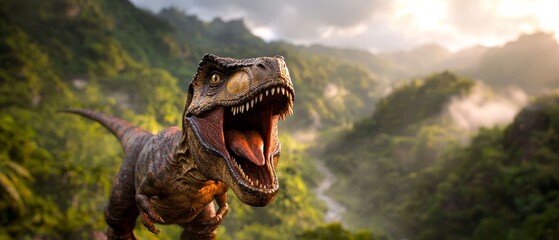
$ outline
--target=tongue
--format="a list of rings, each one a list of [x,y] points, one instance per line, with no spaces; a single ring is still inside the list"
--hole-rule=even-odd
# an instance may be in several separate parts
[[[254,130],[250,130],[243,132],[236,130],[227,130],[224,135],[225,135],[225,141],[227,145],[235,154],[241,157],[249,160],[255,164],[262,167],[265,163],[264,152],[263,154],[264,146],[264,142],[262,137],[260,133]]]

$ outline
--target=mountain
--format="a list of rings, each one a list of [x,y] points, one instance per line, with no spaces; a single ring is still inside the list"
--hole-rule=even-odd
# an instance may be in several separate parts
[[[476,46],[455,52],[451,52],[443,47],[433,44],[420,46],[407,51],[401,51],[379,54],[378,57],[385,60],[396,69],[402,69],[400,75],[405,78],[421,76],[431,72],[449,70],[474,79],[479,79],[495,87],[504,89],[512,87],[521,89],[532,95],[536,95],[559,88],[559,81],[557,77],[559,73],[559,44],[551,33],[537,32],[532,34],[526,34],[513,41],[509,42],[502,46],[492,47]]]
[[[364,50],[345,48],[335,48],[318,45],[312,45],[308,47],[298,47],[301,51],[322,56],[332,57],[342,61],[348,62],[348,63],[360,65],[367,69],[372,73],[380,80],[384,83],[389,83],[394,80],[400,80],[406,77],[407,72],[400,68],[400,66],[391,61],[380,56],[376,55]]]
[[[402,66],[402,68],[407,70],[408,76],[412,74],[415,75],[422,75],[431,72],[435,70],[445,70],[443,69],[435,69],[437,65],[438,65],[450,56],[451,54],[447,49],[439,45],[433,44],[423,45],[412,49],[408,51],[399,51],[381,54],[380,56],[390,61],[398,64]]]
[[[447,70],[466,75],[469,76],[466,72],[476,67],[477,67],[482,57],[489,48],[482,46],[478,46],[462,49],[456,52],[451,52],[447,49],[437,44],[427,44],[404,51],[400,51],[381,53],[378,56],[382,58],[401,69],[405,73],[401,75],[403,79],[407,78],[421,76],[436,71],[442,71]]]
[[[520,88],[532,94],[539,94],[559,87],[559,44],[552,34],[540,32],[532,34],[520,36],[517,40],[508,43],[501,47],[491,48],[483,55],[478,64],[469,74],[473,77],[480,78],[494,86],[512,86]]]

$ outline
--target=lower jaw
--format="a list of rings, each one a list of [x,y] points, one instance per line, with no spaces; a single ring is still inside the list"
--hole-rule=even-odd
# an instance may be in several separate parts
[[[267,168],[265,174],[269,176],[269,180],[263,181],[259,179],[258,185],[254,179],[258,179],[258,178],[245,175],[251,180],[247,180],[242,176],[243,174],[238,171],[235,166],[232,166],[232,169],[230,169],[230,173],[232,177],[235,184],[239,185],[247,190],[255,192],[260,192],[269,193],[277,190],[278,183],[272,166],[267,165],[271,163],[265,163],[267,164],[261,167]],[[230,160],[231,165],[234,165],[236,163],[231,163],[235,160]],[[266,184],[262,184],[262,182],[269,182]],[[259,185],[260,184],[264,187],[260,187]],[[250,182],[252,181],[252,185]]]
[[[252,189],[243,186],[239,184],[236,188],[232,187],[233,190],[239,199],[244,203],[251,206],[258,207],[263,207],[269,205],[275,198],[277,194],[277,189],[273,189],[266,191],[256,191]]]

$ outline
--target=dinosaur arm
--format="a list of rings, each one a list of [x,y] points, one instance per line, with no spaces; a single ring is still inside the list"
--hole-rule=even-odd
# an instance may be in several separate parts
[[[227,215],[228,211],[227,197],[227,193],[226,191],[221,194],[217,195],[215,199],[217,203],[219,208],[215,216],[201,223],[207,227],[205,229],[207,232],[211,232],[215,230],[222,221],[225,216]]]
[[[217,213],[216,216],[222,218],[226,216],[228,212],[227,196],[227,192],[222,193],[224,194],[219,195],[216,197],[216,201],[218,205],[219,208]]]
[[[135,197],[136,203],[140,211],[140,215],[143,225],[147,227],[149,231],[157,234],[160,231],[155,227],[154,222],[159,223],[164,223],[164,221],[155,211],[150,200],[149,201],[150,197],[156,196],[158,192],[157,188],[153,186],[154,184],[154,178],[153,173],[149,172],[148,173],[141,183],[137,190]]]

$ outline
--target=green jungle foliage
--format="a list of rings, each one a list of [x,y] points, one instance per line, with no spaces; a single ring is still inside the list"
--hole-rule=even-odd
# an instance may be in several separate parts
[[[369,231],[360,231],[353,233],[343,228],[342,224],[336,223],[330,223],[332,224],[325,225],[312,230],[308,230],[298,236],[298,239],[305,240],[380,240],[387,239],[387,237],[383,235],[376,235]]]
[[[440,113],[452,96],[467,94],[474,83],[446,72],[428,78],[407,83],[380,101],[372,116],[356,123],[353,129],[345,133],[323,150],[323,158],[340,179],[332,191],[339,201],[349,208],[345,218],[356,228],[377,228],[385,230],[394,239],[555,239],[559,236],[559,174],[559,126],[556,119],[559,113],[559,95],[540,97],[518,114],[514,122],[505,128],[482,129],[471,141],[469,147],[459,144],[463,132],[452,128]]]

